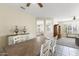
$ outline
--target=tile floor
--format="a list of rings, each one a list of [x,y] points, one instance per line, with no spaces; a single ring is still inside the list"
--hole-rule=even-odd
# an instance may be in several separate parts
[[[78,47],[75,43],[75,38],[69,38],[63,37],[57,40],[57,44],[70,47],[74,48],[79,49],[79,45]]]
[[[56,46],[55,56],[79,56],[79,49],[77,49],[65,46],[59,45]]]

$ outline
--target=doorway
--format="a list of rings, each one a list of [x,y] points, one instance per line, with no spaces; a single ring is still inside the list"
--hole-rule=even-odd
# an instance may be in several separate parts
[[[61,26],[59,24],[55,24],[54,26],[54,30],[53,35],[55,38],[57,36],[58,39],[61,38]]]

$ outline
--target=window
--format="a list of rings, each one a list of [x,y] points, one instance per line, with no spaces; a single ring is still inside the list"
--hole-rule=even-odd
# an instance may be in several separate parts
[[[37,20],[37,33],[41,33],[44,32],[44,20]]]
[[[53,33],[53,28],[52,24],[53,26],[52,20],[48,19],[38,19],[36,22],[37,30],[37,34],[45,33],[43,34],[47,35],[49,33]]]

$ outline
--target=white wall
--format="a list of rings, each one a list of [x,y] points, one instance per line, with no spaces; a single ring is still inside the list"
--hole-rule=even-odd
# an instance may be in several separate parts
[[[7,5],[2,4],[2,6],[0,3],[0,47],[3,47],[7,45],[7,37],[6,36],[14,33],[13,32],[13,31],[15,27],[15,25],[19,26],[19,29],[22,29],[24,25],[25,27],[26,25],[27,30],[30,34],[31,39],[32,38],[35,37],[35,17],[27,14],[18,10],[14,9],[6,4]]]

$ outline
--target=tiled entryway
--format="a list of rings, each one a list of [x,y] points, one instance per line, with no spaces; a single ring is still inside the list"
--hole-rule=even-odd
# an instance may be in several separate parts
[[[58,45],[61,45],[73,48],[79,49],[79,45],[78,47],[75,43],[75,38],[71,38],[63,37],[57,40],[57,42]]]
[[[55,56],[79,56],[79,49],[77,49],[65,46],[59,45],[56,46]]]

